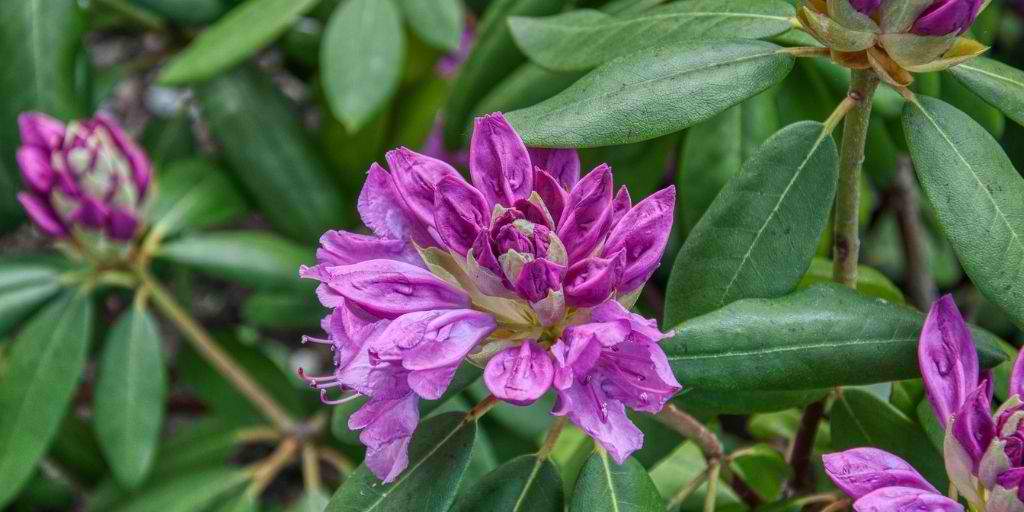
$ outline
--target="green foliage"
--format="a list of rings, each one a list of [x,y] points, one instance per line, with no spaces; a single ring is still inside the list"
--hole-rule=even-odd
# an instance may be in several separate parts
[[[597,512],[631,510],[642,512],[659,512],[665,510],[665,505],[649,475],[635,459],[629,458],[621,465],[614,462],[609,454],[599,448],[586,463],[580,473],[569,509],[573,512]]]
[[[523,455],[504,464],[485,476],[482,480],[463,492],[451,510],[455,512],[467,512],[483,510],[558,512],[563,510],[562,482],[557,469],[551,461],[539,459],[537,456]]]

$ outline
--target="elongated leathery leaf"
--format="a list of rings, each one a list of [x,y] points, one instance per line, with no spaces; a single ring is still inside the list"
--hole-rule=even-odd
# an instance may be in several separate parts
[[[627,459],[622,465],[616,464],[604,450],[598,449],[590,458],[581,470],[576,486],[572,502],[569,508],[570,512],[662,512],[665,508],[664,503],[649,475],[642,465],[633,458]]]
[[[830,386],[867,384],[919,377],[916,346],[924,318],[920,312],[881,300],[867,297],[845,287],[833,284],[822,284],[776,299],[745,299],[685,322],[676,328],[676,335],[662,344],[676,376],[684,386],[714,390],[788,390],[825,388]],[[1005,360],[1005,355],[993,335],[975,327],[973,334],[983,366],[989,369]]]
[[[767,42],[746,40],[720,40],[716,41],[690,41],[646,49],[611,61],[594,70],[561,93],[537,105],[510,113],[508,118],[528,145],[550,147],[591,147],[639,142],[678,131],[710,118],[781,81],[792,69],[794,58],[784,49]]]
[[[827,223],[835,192],[838,156],[836,145],[821,123],[803,122],[789,126],[768,140],[746,163],[743,171],[729,182],[691,233],[676,259],[667,292],[665,327],[671,327],[683,321],[719,308],[741,298],[781,296],[794,289],[807,269],[815,253],[819,238]]]
[[[511,512],[560,512],[564,509],[562,483],[557,467],[549,460],[539,460],[536,455],[522,455],[500,466],[464,492],[452,508],[452,512],[472,512],[484,510]]]
[[[980,97],[1018,123],[1024,124],[1024,71],[991,59],[978,57],[950,69],[949,72]]]
[[[345,482],[333,497],[326,510],[330,512],[381,512],[394,510],[431,512],[448,509],[454,500],[456,492],[468,466],[476,431],[476,421],[464,421],[464,414],[453,412],[439,415],[420,424],[410,446],[408,468],[391,484],[382,484],[365,465],[361,465]]]
[[[951,106],[934,98],[918,97],[918,101],[905,107],[903,124],[917,175],[925,193],[936,212],[939,221],[966,273],[987,299],[1004,310],[1018,326],[1024,326],[1024,205],[1024,181],[996,140],[970,117]]]
[[[594,10],[584,9],[544,18],[512,17],[509,21],[515,41],[531,60],[551,70],[568,71],[589,69],[618,57],[646,48],[684,40],[742,37],[756,39],[778,35],[792,28],[793,7],[782,0],[689,0],[670,4],[636,14],[618,17]]]

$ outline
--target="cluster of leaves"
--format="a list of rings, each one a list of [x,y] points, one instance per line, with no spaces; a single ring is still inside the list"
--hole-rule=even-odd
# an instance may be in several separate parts
[[[952,290],[970,307],[983,365],[995,368],[997,395],[1005,399],[1008,357],[1024,323],[1024,181],[1019,174],[1024,154],[1008,144],[1024,131],[1024,73],[996,59],[1015,59],[1021,25],[996,1],[976,24],[973,34],[996,51],[941,73],[916,76],[916,104],[883,87],[875,97],[862,192],[864,252],[856,291],[831,284],[830,221],[840,153],[824,121],[846,93],[850,73],[824,59],[798,59],[785,48],[816,44],[793,28],[794,2],[782,0],[90,0],[22,0],[6,4],[0,28],[0,192],[0,341],[0,505],[17,510],[331,510],[665,510],[697,510],[709,487],[723,510],[797,510],[814,498],[783,498],[783,484],[794,475],[781,450],[797,433],[799,410],[842,386],[816,439],[817,452],[870,444],[908,459],[942,490],[941,431],[926,408],[915,355],[923,308],[936,289]],[[325,230],[355,227],[355,203],[367,165],[394,146],[422,147],[441,115],[448,149],[464,148],[473,115],[503,110],[530,145],[579,148],[585,165],[608,161],[636,201],[673,180],[680,189],[676,230],[662,267],[638,306],[677,333],[663,345],[684,391],[673,404],[710,423],[731,452],[721,484],[700,487],[685,500],[671,499],[709,468],[699,449],[651,417],[634,417],[646,436],[645,447],[621,467],[572,426],[543,451],[552,397],[526,410],[502,405],[477,421],[461,413],[487,395],[476,370],[464,369],[445,400],[430,404],[410,450],[409,470],[385,487],[364,467],[352,470],[362,451],[345,421],[359,401],[323,410],[294,374],[297,365],[326,367],[328,355],[296,348],[300,334],[317,331],[323,311],[295,270],[313,259],[314,242]],[[102,107],[146,122],[140,138],[157,165],[159,195],[148,211],[153,269],[214,333],[218,343],[294,418],[312,418],[319,454],[265,492],[262,458],[279,437],[230,382],[155,314],[145,293],[132,294],[135,283],[47,252],[28,230],[14,196],[20,187],[15,160],[18,112],[37,109],[70,120]],[[467,27],[477,34],[472,50],[452,80],[435,71],[437,59],[457,49]]]

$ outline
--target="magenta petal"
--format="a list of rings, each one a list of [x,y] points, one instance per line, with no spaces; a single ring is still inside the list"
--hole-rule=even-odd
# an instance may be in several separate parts
[[[982,384],[977,387],[967,398],[955,416],[952,423],[952,436],[971,458],[975,473],[985,452],[995,435],[995,425],[992,417],[991,402],[987,394],[989,386]]]
[[[140,147],[128,136],[117,122],[108,116],[101,114],[94,119],[109,132],[121,153],[127,160],[131,169],[133,178],[141,196],[145,195],[153,173],[152,166],[144,150]]]
[[[385,318],[396,318],[407,313],[443,309],[460,309],[470,307],[469,297],[462,291],[453,287],[427,271],[409,264],[391,260],[370,260],[356,264],[325,269],[330,278],[325,284],[340,295],[374,316]]]
[[[64,123],[43,113],[35,112],[19,114],[18,121],[22,145],[34,146],[45,149],[55,149],[59,147],[64,138],[66,129]]]
[[[625,266],[625,250],[621,250],[609,258],[591,257],[580,261],[571,266],[568,270],[565,277],[565,291],[566,303],[571,306],[583,308],[596,306],[604,302],[614,294],[623,274]]]
[[[854,504],[854,510],[860,512],[963,512],[964,508],[957,502],[941,495],[915,488],[907,487],[883,487],[857,500]]]
[[[612,210],[612,219],[610,225],[614,231],[621,220],[632,208],[632,202],[631,197],[626,186],[621,186],[613,201]]]
[[[20,168],[22,177],[31,190],[40,194],[46,194],[52,189],[56,180],[56,176],[49,162],[49,155],[41,148],[34,146],[22,146],[17,150],[16,158]]]
[[[366,181],[358,199],[358,210],[363,221],[377,236],[390,239],[411,240],[423,246],[436,245],[424,225],[409,211],[405,203],[401,198],[392,177],[381,167],[375,163],[369,169]]]
[[[541,198],[557,226],[563,214],[568,197],[566,190],[549,174],[539,168],[535,168],[534,177],[534,184],[535,190]]]
[[[1005,471],[996,477],[996,483],[1000,486],[1006,489],[1018,489],[1018,498],[1024,493],[1024,467],[1017,467]],[[1024,502],[1024,497],[1020,499]]]
[[[958,410],[969,392],[977,386],[979,375],[979,365],[976,350],[969,330],[954,302],[952,296],[945,295],[933,304],[921,332],[918,350],[919,364],[928,398],[941,425],[945,427],[948,423],[952,414]]]
[[[909,487],[938,494],[937,490],[908,463],[902,459],[885,451],[873,448],[855,448],[844,452],[827,454],[823,456],[824,467],[827,474],[842,491],[852,498],[857,499],[878,489],[886,487]]]
[[[484,374],[484,379],[488,388],[497,398],[510,403],[523,406],[531,404],[543,395],[551,385],[554,373],[554,366],[548,353],[533,341],[525,341],[520,346],[507,349],[497,354],[488,362]]]
[[[962,34],[973,24],[985,0],[937,0],[925,10],[912,26],[911,31],[916,34],[926,36],[944,36],[954,34]]]
[[[63,237],[68,235],[68,230],[64,224],[58,219],[57,215],[49,205],[35,195],[25,192],[21,192],[16,195],[28,215],[40,230],[50,236],[59,237]]]
[[[451,382],[458,368],[458,364],[450,366],[426,370],[411,371],[408,375],[408,385],[416,394],[425,399],[432,400],[437,400],[444,394]]]
[[[537,259],[524,264],[514,285],[515,291],[523,298],[531,303],[537,302],[543,299],[552,291],[558,291],[561,287],[562,278],[565,273],[565,267],[544,259]]]
[[[880,6],[882,0],[850,0],[850,4],[858,11],[864,14],[870,15],[874,11]]]
[[[98,230],[103,229],[106,225],[109,212],[109,208],[99,200],[95,198],[87,196],[83,196],[79,198],[79,206],[72,214],[73,221],[92,229]]]
[[[533,189],[533,170],[527,150],[521,139],[501,113],[495,113],[482,117],[476,118],[474,130],[470,144],[470,171],[473,183],[483,194],[491,206],[499,204],[509,207],[517,200],[528,198]]]
[[[371,236],[352,233],[338,230],[325,232],[320,239],[320,247],[317,251],[316,255],[318,263],[328,266],[336,266],[349,265],[375,259],[389,259],[403,262],[422,267],[424,263],[413,246],[407,241],[396,239],[387,239]]]
[[[576,383],[567,389],[559,392],[557,402],[552,414],[563,416],[567,415],[571,421],[599,443],[613,458],[619,464],[624,463],[629,456],[643,445],[644,435],[627,417],[622,402],[609,398],[598,383],[594,382],[585,384],[577,378]]]
[[[425,370],[456,365],[481,341],[493,332],[497,326],[493,317],[486,313],[465,309],[418,312],[406,314],[393,321],[381,337],[392,341],[402,352],[402,366],[410,370]]]
[[[438,182],[434,203],[434,221],[436,230],[448,248],[460,255],[465,256],[473,245],[480,233],[487,229],[490,219],[490,211],[486,200],[480,192],[460,178],[448,177]]]
[[[365,429],[360,435],[360,440],[367,448],[365,463],[375,475],[385,483],[391,483],[408,465],[408,447],[419,420],[418,399],[416,395],[410,394],[402,398],[390,400],[371,400],[349,417],[349,428],[354,430]]]
[[[462,178],[454,168],[443,161],[420,154],[403,147],[396,150],[390,151],[386,154],[386,159],[390,168],[394,182],[402,198],[410,210],[423,225],[434,226],[435,187],[443,179],[449,178],[462,181]]]
[[[580,176],[580,159],[576,149],[544,148],[527,148],[532,165],[545,171],[555,178],[562,188],[569,190],[576,184]]]
[[[558,236],[565,246],[570,264],[589,256],[604,238],[611,219],[612,183],[611,168],[606,165],[601,165],[579,181],[570,194],[558,230]]]
[[[1024,399],[1024,358],[1019,353],[1012,368],[1009,383],[1009,396],[1017,395]]]
[[[609,300],[593,309],[591,317],[592,321],[599,322],[627,322],[632,337],[640,337],[648,341],[655,342],[670,336],[672,333],[663,333],[658,329],[657,321],[645,318],[629,311],[617,301]]]
[[[604,249],[604,255],[610,255],[624,249],[627,251],[626,264],[619,290],[619,294],[626,294],[635,290],[643,285],[659,265],[670,234],[674,216],[675,188],[669,187],[650,196],[639,203],[627,213],[610,234]]]
[[[112,240],[123,241],[128,241],[134,238],[139,226],[139,220],[134,213],[113,206],[108,213],[106,230],[107,234]]]

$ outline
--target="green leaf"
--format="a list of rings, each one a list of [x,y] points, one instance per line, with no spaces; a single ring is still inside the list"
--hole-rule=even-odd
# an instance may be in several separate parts
[[[969,61],[949,69],[949,72],[959,80],[968,88],[987,102],[1000,110],[1007,116],[1020,124],[1024,124],[1024,71],[1015,68],[992,59],[981,57],[977,57]]]
[[[522,65],[493,88],[473,109],[475,115],[481,115],[493,112],[506,112],[531,106],[541,102],[561,92],[584,75],[580,72],[560,73],[549,71],[533,63],[528,63]]]
[[[353,217],[353,207],[342,204],[342,193],[330,176],[324,161],[304,132],[290,103],[266,77],[250,68],[243,68],[204,84],[196,92],[212,134],[223,144],[227,163],[269,222],[279,230],[303,241],[313,242],[326,230],[349,225]]]
[[[406,19],[418,36],[430,45],[442,50],[456,51],[459,47],[465,25],[465,16],[464,7],[461,0],[396,0]]]
[[[477,426],[475,421],[464,421],[464,414],[453,412],[437,416],[421,423],[414,434],[409,451],[409,465],[391,484],[382,484],[364,464],[348,477],[333,497],[326,510],[330,512],[360,512],[397,510],[408,511],[428,511],[447,510],[454,500],[457,489],[469,463]]]
[[[96,386],[95,409],[95,420],[98,438],[115,476],[125,487],[135,488],[147,478],[154,461],[163,420],[167,380],[162,354],[161,339],[155,323],[146,310],[137,304],[124,313],[108,334],[103,353]]]
[[[273,288],[310,289],[311,285],[297,276],[300,265],[311,263],[313,259],[313,250],[264,231],[225,231],[210,233],[195,233],[173,241],[161,247],[158,256],[179,264],[190,266],[219,278],[235,281],[254,288]]]
[[[584,9],[544,18],[511,17],[509,22],[515,42],[531,60],[546,68],[557,71],[570,71],[590,69],[611,60],[646,48],[689,40],[705,40],[740,37],[752,39],[766,38],[783,33],[792,28],[791,19],[795,15],[794,7],[781,0],[691,0],[667,5],[635,14],[617,17],[595,10]]]
[[[807,405],[823,398],[830,393],[828,389],[765,391],[732,390],[728,391],[697,389],[690,387],[684,387],[683,391],[672,400],[675,404],[694,415],[713,416],[724,414],[739,415],[757,413],[774,412]]]
[[[261,291],[250,295],[242,304],[241,314],[245,322],[261,328],[284,329],[316,329],[326,312],[318,301],[315,295],[304,290],[296,292]]]
[[[57,293],[60,288],[60,268],[41,262],[16,259],[5,259],[0,267],[0,335],[5,334],[48,299]]]
[[[667,290],[665,326],[674,326],[683,321],[719,308],[741,298],[780,296],[791,291],[806,271],[815,253],[819,238],[827,223],[835,194],[838,154],[835,143],[819,122],[802,122],[785,128],[767,141],[748,161],[740,174],[729,182],[691,233],[676,259]]]
[[[1024,280],[1018,278],[1024,266],[1024,201],[1024,181],[996,140],[980,126],[965,114],[939,100],[919,96],[917,104],[908,104],[904,113],[904,129],[919,181],[965,271],[979,290],[989,301],[1003,309],[1018,326],[1024,326]]]
[[[669,499],[684,486],[699,476],[707,467],[706,461],[700,450],[691,441],[680,444],[651,469],[650,476],[662,498]],[[735,511],[740,505],[740,500],[732,489],[724,482],[719,481],[717,489],[716,500],[717,510],[726,511]],[[679,507],[672,509],[665,509],[671,512],[703,510],[702,506],[707,493],[707,482],[698,487],[690,497]],[[632,510],[626,507],[623,511]]]
[[[452,148],[460,147],[466,137],[465,130],[476,105],[492,89],[526,60],[514,43],[507,21],[509,16],[542,16],[558,12],[567,0],[494,0],[487,8],[477,28],[478,36],[469,55],[463,64],[455,81],[444,112],[446,122],[444,133],[445,144]]]
[[[173,21],[187,25],[199,25],[209,23],[217,19],[223,12],[228,4],[219,0],[130,0],[132,3],[148,9]]]
[[[474,485],[463,492],[451,510],[455,512],[473,512],[482,510],[512,512],[561,512],[564,506],[563,501],[562,482],[557,469],[550,460],[542,460],[534,455],[522,455],[500,466]]]
[[[734,458],[730,466],[739,478],[746,482],[763,500],[770,502],[779,498],[785,482],[791,477],[792,469],[778,450],[767,444],[756,444],[744,448],[742,456]]]
[[[883,299],[896,304],[904,304],[905,300],[901,290],[879,271],[861,264],[858,268],[856,288],[862,294]],[[808,288],[818,283],[832,282],[833,260],[816,256],[812,261],[810,267],[799,282],[797,288],[802,289]]]
[[[591,456],[580,473],[569,509],[572,512],[618,512],[622,511],[641,512],[663,512],[666,506],[644,467],[633,458],[627,459],[622,465],[616,464],[604,450],[598,449]]]
[[[110,470],[103,456],[91,424],[78,417],[75,411],[67,411],[57,433],[54,437],[46,457],[53,460],[75,480],[92,486],[110,475]]]
[[[224,467],[178,475],[174,478],[160,481],[153,487],[142,491],[120,506],[114,509],[114,512],[193,512],[197,510],[203,510],[241,486],[251,478],[251,471]]]
[[[288,509],[289,512],[323,512],[328,504],[330,498],[324,491],[320,490],[312,491],[308,491],[297,501],[295,505]]]
[[[237,65],[279,37],[301,16],[312,8],[319,0],[249,0],[231,11],[195,38],[189,46],[179,53],[164,66],[157,80],[161,85],[178,85],[207,80]]]
[[[85,361],[92,329],[92,303],[90,297],[80,292],[69,292],[54,301],[32,318],[5,352],[0,384],[0,453],[0,506],[8,503],[31,476],[61,423],[81,374]]]
[[[862,295],[843,286],[822,284],[776,299],[746,299],[688,321],[677,327],[675,336],[662,343],[676,377],[685,386],[714,390],[787,390],[823,388],[841,385],[867,384],[918,377],[917,345],[924,318],[919,311]],[[994,336],[980,329],[973,330],[982,364],[987,369],[1006,359]]]
[[[350,132],[356,131],[381,110],[397,89],[405,53],[405,38],[401,23],[401,13],[391,0],[349,0],[337,8],[328,22],[321,45],[321,61],[323,88],[331,110]]]
[[[948,488],[942,456],[934,449],[921,427],[887,402],[866,391],[858,389],[844,389],[833,405],[831,411],[831,428],[833,449],[838,450],[867,446],[883,449],[903,458],[909,462],[938,488]]]
[[[153,221],[153,229],[158,230],[165,236],[172,234],[184,229],[200,229],[233,221],[248,210],[245,202],[223,170],[207,160],[199,159],[178,160],[168,165],[159,176],[159,193],[148,214]]]
[[[707,42],[691,41],[647,49],[611,61],[594,70],[561,93],[537,105],[510,113],[509,120],[528,145],[550,147],[591,147],[643,141],[678,131],[708,119],[781,81],[792,68],[794,60],[783,48],[761,41],[724,40]]]
[[[81,116],[83,106],[75,91],[75,57],[81,45],[81,37],[84,27],[84,18],[76,0],[20,0],[5,3],[3,13],[0,17],[0,60],[5,69],[0,78],[0,153],[0,232],[15,225],[25,217],[14,196],[22,187],[15,158],[16,149],[20,139],[16,119],[21,112],[35,110],[42,111],[63,119]]]
[[[192,158],[196,153],[196,142],[192,130],[192,120],[186,109],[182,108],[172,116],[164,118],[157,117],[148,122],[139,140],[157,170],[160,183],[160,192],[158,196],[158,201],[167,190],[163,182],[165,167],[168,163],[176,160]]]
[[[236,497],[229,500],[215,510],[218,512],[254,512],[259,510],[259,499],[246,492],[244,492]]]
[[[780,128],[775,91],[767,91],[755,97],[689,129],[679,163],[676,181],[680,197],[678,203],[681,226],[684,233],[689,233],[705,213],[715,198],[733,176],[739,173],[744,162],[773,134]]]
[[[940,76],[941,82],[941,99],[968,115],[982,126],[997,139],[1001,138],[1005,130],[1006,119],[1001,111],[983,100],[960,82],[948,74],[942,72]]]

